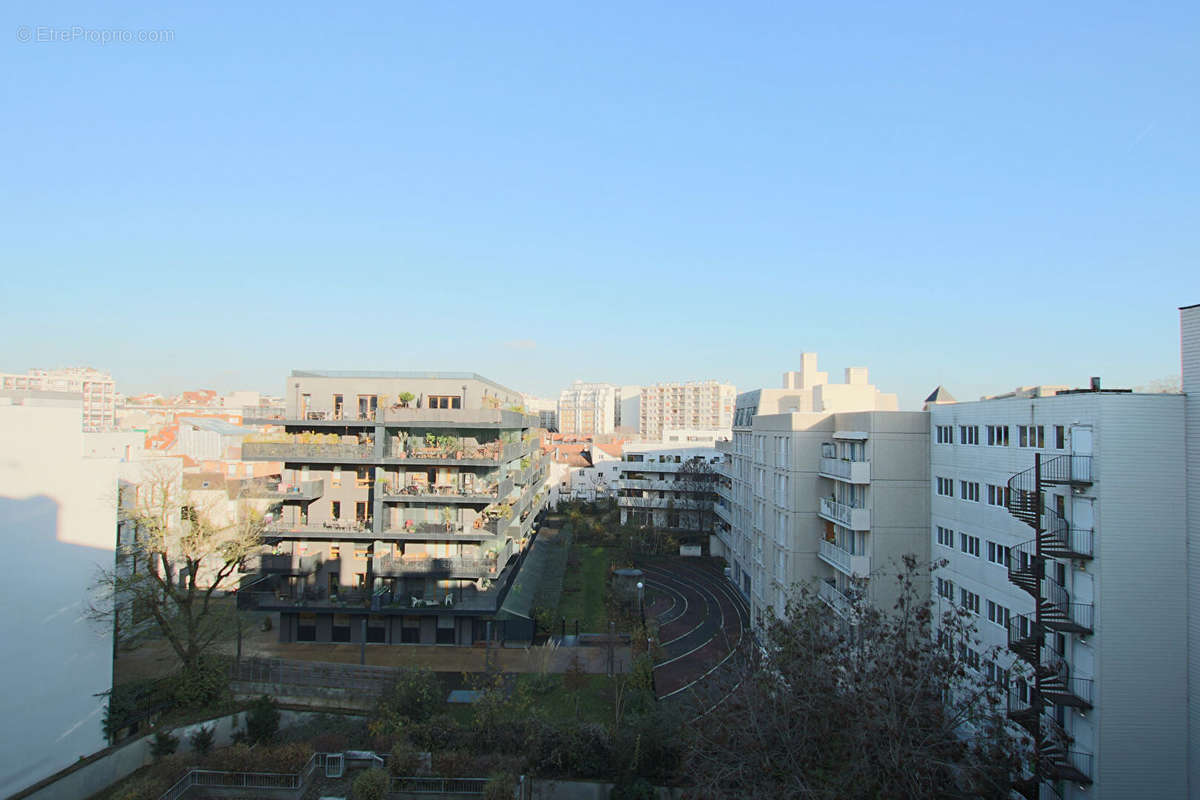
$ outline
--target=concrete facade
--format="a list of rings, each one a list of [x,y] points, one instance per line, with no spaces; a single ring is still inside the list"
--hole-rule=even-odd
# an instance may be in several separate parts
[[[278,501],[277,515],[266,532],[273,549],[263,556],[256,591],[242,593],[244,602],[281,613],[280,641],[470,644],[488,637],[530,543],[538,515],[547,502],[547,459],[539,452],[536,417],[510,410],[521,405],[520,394],[470,373],[324,373],[297,370],[287,379],[287,410],[281,432],[246,439],[242,459],[284,462],[281,484],[268,492]],[[527,621],[513,620],[512,629],[523,629]]]
[[[935,573],[934,598],[941,611],[963,606],[978,616],[981,646],[958,645],[982,679],[1001,681],[1009,687],[1009,712],[1014,720],[1036,720],[1042,732],[1062,730],[1068,744],[1047,749],[1055,766],[1045,777],[1067,798],[1181,797],[1187,791],[1187,662],[1178,641],[1188,622],[1184,587],[1188,586],[1185,491],[1184,398],[1179,395],[1087,392],[1040,396],[1033,392],[992,400],[931,407],[931,547],[934,559],[949,562]],[[1063,551],[1016,516],[1037,494],[1022,494],[1025,478],[1009,479],[1032,468],[1040,452],[1043,476],[1042,528],[1055,530],[1053,520],[1063,520]],[[1045,668],[1041,703],[1031,698],[1033,657]],[[1010,646],[1020,647],[1029,642],[1028,655],[1018,658]],[[1045,577],[1026,582],[1037,562]],[[1071,480],[1057,480],[1055,470],[1066,466]]]
[[[853,589],[881,606],[891,606],[893,581],[872,578],[897,571],[903,554],[927,560],[928,424],[925,412],[895,412],[895,395],[884,395],[868,382],[865,368],[847,369],[848,384],[829,385],[826,373],[816,372],[816,354],[805,353],[800,371],[784,373],[783,388],[754,390],[737,396],[732,442],[724,446],[716,509],[718,522],[710,548],[729,562],[731,578],[751,605],[752,621],[760,631],[769,608],[782,617],[789,594],[799,584],[809,584],[835,611],[846,612],[846,597]]]
[[[709,533],[715,521],[714,506],[717,477],[716,468],[722,457],[715,447],[689,446],[669,446],[645,442],[626,445],[619,464],[619,479],[617,485],[617,500],[622,524],[629,523],[642,526],[693,533]]]
[[[1181,337],[1182,390],[1186,397],[1185,438],[1185,454],[1187,466],[1187,508],[1188,630],[1189,696],[1188,700],[1189,794],[1191,798],[1200,798],[1200,304],[1180,308]]]
[[[650,441],[665,441],[667,431],[685,429],[705,429],[728,430],[732,424],[736,389],[733,385],[710,380],[708,381],[661,383],[641,388],[638,412],[638,431],[642,439]],[[632,424],[623,418],[624,424]]]
[[[617,387],[611,384],[576,381],[568,388],[562,391],[558,401],[558,431],[566,435],[583,436],[592,436],[613,433],[616,427],[617,405]]]

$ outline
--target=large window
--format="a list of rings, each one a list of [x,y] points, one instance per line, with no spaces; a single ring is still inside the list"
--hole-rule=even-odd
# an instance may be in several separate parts
[[[1018,447],[1027,448],[1045,448],[1045,428],[1041,425],[1018,425]]]
[[[952,479],[941,477],[936,477],[936,490],[938,495],[941,496],[954,497],[954,483]]]
[[[960,495],[961,499],[976,502],[980,501],[980,486],[979,482],[960,481]]]
[[[427,399],[427,407],[433,409],[458,409],[462,408],[462,396],[448,396],[430,395]]]
[[[936,444],[953,444],[953,425],[936,425]]]
[[[990,446],[1009,446],[1009,427],[1006,425],[986,425],[987,437],[987,444]]]
[[[941,526],[937,526],[937,538],[938,544],[950,548],[954,548],[954,530]]]
[[[960,444],[969,445],[979,445],[979,425],[961,425],[959,428],[959,438]]]

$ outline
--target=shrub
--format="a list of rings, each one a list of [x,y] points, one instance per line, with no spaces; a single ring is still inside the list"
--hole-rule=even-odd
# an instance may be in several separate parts
[[[379,768],[371,768],[360,773],[354,780],[352,786],[352,794],[353,800],[384,800],[388,790],[390,781],[388,773]]]
[[[172,677],[174,700],[180,706],[186,708],[198,708],[211,706],[221,701],[227,693],[229,676],[228,667],[221,659],[210,657],[201,657],[193,667],[181,670]]]
[[[155,759],[159,759],[174,753],[178,747],[179,739],[168,732],[159,731],[154,734],[154,739],[151,745],[151,754]]]
[[[443,701],[443,692],[440,681],[430,669],[407,669],[402,671],[390,691],[385,694],[381,701],[375,718],[370,727],[371,733],[377,736],[397,733],[412,723],[422,723],[429,720]]]
[[[512,800],[517,782],[515,776],[509,773],[492,774],[484,788],[484,800]]]
[[[421,768],[421,757],[408,739],[402,737],[392,748],[390,766],[391,773],[398,776],[415,776]]]
[[[610,792],[610,800],[654,800],[657,796],[656,790],[646,779],[638,777],[627,783],[620,783],[615,785]]]
[[[277,736],[281,716],[276,703],[270,696],[263,695],[252,704],[246,715],[246,738],[253,744],[272,741]]]
[[[214,744],[214,729],[210,726],[202,726],[190,735],[189,742],[193,750],[202,755],[207,755],[211,750]]]

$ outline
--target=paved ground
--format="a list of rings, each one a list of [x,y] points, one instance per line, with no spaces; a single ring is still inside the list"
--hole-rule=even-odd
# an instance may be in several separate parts
[[[708,561],[673,559],[654,559],[638,562],[646,574],[647,586],[659,593],[647,609],[647,616],[655,616],[659,623],[659,640],[663,652],[654,669],[656,690],[660,699],[685,696],[719,679],[721,669],[738,649],[750,643],[748,608],[731,584]]]

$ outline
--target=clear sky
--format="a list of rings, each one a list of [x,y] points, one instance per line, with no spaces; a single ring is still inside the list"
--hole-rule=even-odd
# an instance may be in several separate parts
[[[0,12],[3,176],[0,180],[0,370],[85,363],[113,371],[120,391],[251,388],[279,393],[290,368],[473,370],[518,389],[550,395],[574,378],[620,382],[720,378],[744,388],[773,385],[811,349],[836,379],[846,365],[868,365],[874,382],[913,409],[940,382],[962,400],[1031,383],[1137,385],[1178,372],[1178,305],[1200,302],[1200,2],[952,3],[476,3],[280,4],[272,11],[242,3],[64,3],[17,0]],[[94,43],[103,31],[171,31],[170,42]]]

